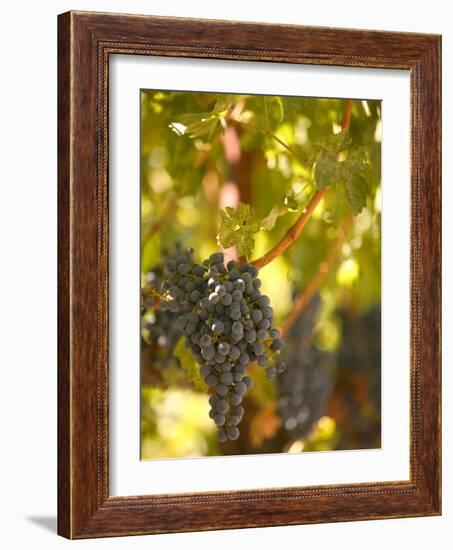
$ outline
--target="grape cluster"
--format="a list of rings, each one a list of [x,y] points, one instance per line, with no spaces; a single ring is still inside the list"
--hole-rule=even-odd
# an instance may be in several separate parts
[[[381,306],[373,306],[360,316],[353,315],[345,311],[340,311],[338,315],[341,321],[342,329],[342,342],[338,354],[338,366],[341,371],[348,372],[351,376],[355,373],[362,373],[368,382],[368,392],[370,401],[378,411],[381,405]]]
[[[164,311],[156,308],[156,299],[153,295],[158,296],[163,292],[164,280],[163,265],[159,264],[147,273],[145,277],[144,297],[141,315],[141,332],[143,340],[151,347],[153,354],[153,366],[166,369],[173,362],[178,363],[177,358],[173,354],[174,349],[182,333],[175,324],[175,315],[168,310]]]
[[[194,262],[192,248],[167,261],[166,266],[167,279],[164,298],[160,305],[160,310],[168,310],[176,315],[176,325],[184,334],[186,347],[190,349],[200,367],[200,372],[211,392],[209,400],[211,406],[210,415],[218,428],[219,441],[234,440],[240,436],[238,426],[244,413],[242,402],[244,394],[252,385],[252,379],[246,375],[247,367],[254,362],[266,369],[267,377],[272,378],[285,370],[285,362],[279,357],[283,346],[278,330],[272,326],[273,314],[269,298],[260,292],[261,282],[258,276],[258,269],[250,264],[231,261],[224,265],[224,255],[219,252],[213,254],[201,264]]]
[[[285,351],[284,356],[288,366],[284,373],[278,377],[277,382],[279,395],[278,404],[278,409],[282,424],[292,440],[299,439],[305,439],[311,431],[314,423],[323,415],[327,401],[333,388],[332,364],[333,360],[332,354],[320,351],[313,344],[313,326],[320,303],[320,299],[317,294],[301,314],[287,335],[285,341]]]

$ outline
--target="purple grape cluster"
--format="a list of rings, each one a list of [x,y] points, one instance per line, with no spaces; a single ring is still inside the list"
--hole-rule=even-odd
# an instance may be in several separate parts
[[[201,264],[194,261],[192,248],[169,259],[166,264],[167,280],[165,286],[165,295],[159,308],[176,313],[176,325],[184,334],[186,347],[190,349],[200,367],[200,373],[210,389],[210,415],[218,428],[219,441],[234,440],[240,436],[238,426],[244,413],[242,402],[244,394],[252,387],[252,380],[246,373],[248,366],[254,362],[266,369],[267,377],[272,378],[285,370],[285,362],[279,357],[283,346],[278,329],[273,328],[273,311],[268,297],[260,292],[261,282],[258,276],[258,269],[250,264],[231,261],[224,265],[224,255],[219,252],[213,254]]]
[[[331,353],[321,351],[313,345],[313,327],[320,305],[320,298],[317,294],[307,307],[300,315],[285,338],[285,356],[288,366],[284,373],[276,379],[279,396],[278,403],[278,410],[284,428],[292,440],[299,439],[305,439],[310,433],[314,424],[324,413],[327,402],[333,388],[333,357]]]

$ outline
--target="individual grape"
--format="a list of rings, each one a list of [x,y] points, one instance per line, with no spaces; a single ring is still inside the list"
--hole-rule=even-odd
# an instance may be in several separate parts
[[[233,374],[230,372],[224,372],[221,377],[221,382],[227,386],[231,385],[233,382]]]
[[[197,302],[200,299],[201,295],[199,291],[195,289],[191,292],[190,297],[193,302]]]
[[[219,297],[221,297],[225,295],[227,291],[226,290],[224,285],[220,284],[215,287],[215,293],[219,295]]]
[[[244,319],[248,320],[251,318],[250,315],[250,309],[246,303],[243,303],[241,300],[241,304],[240,308],[242,315],[246,318]]]
[[[263,318],[271,320],[273,317],[273,311],[271,307],[264,307],[262,310]]]
[[[201,351],[202,356],[207,360],[214,358],[215,354],[215,350],[213,346],[211,345],[207,345],[209,346],[203,347]]]
[[[229,354],[231,347],[229,343],[227,342],[220,342],[218,345],[217,349],[219,354],[220,353],[223,356],[225,356]]]
[[[271,365],[272,366],[267,367],[266,372],[267,377],[270,379],[272,379],[276,377],[277,371],[275,366]]]
[[[204,378],[205,378],[210,374],[211,370],[209,366],[204,364],[200,366],[200,375]]]
[[[271,322],[269,319],[263,318],[258,325],[258,328],[261,329],[268,330],[271,326]]]
[[[235,308],[230,309],[230,316],[234,321],[238,321],[241,317],[241,312],[239,307]]]
[[[192,323],[189,322],[186,326],[185,329],[185,333],[190,336],[191,335],[195,332],[196,328],[196,324]]]
[[[241,419],[239,416],[230,415],[229,422],[230,426],[236,426],[240,423]]]
[[[232,299],[232,301],[238,302],[242,300],[243,296],[242,292],[238,289],[234,289],[231,295]]]
[[[239,348],[236,346],[232,346],[230,350],[229,357],[230,360],[235,361],[238,359],[241,353]]]
[[[206,383],[210,388],[216,386],[218,381],[217,377],[213,374],[211,372],[206,378]]]
[[[239,361],[244,366],[249,364],[250,360],[249,355],[246,353],[244,352],[240,354]]]
[[[256,343],[253,347],[253,352],[254,352],[256,356],[260,356],[264,354],[265,350],[265,348],[264,344],[260,343]]]
[[[246,384],[243,382],[241,381],[237,383],[236,384],[234,387],[234,392],[240,395],[242,395],[246,392],[247,388]]]
[[[238,439],[240,434],[239,430],[236,426],[232,426],[227,428],[227,433],[228,437],[230,440],[234,440]]]
[[[188,320],[186,316],[184,315],[177,317],[176,323],[177,327],[181,330],[183,330],[186,326],[188,322]]]
[[[236,393],[233,393],[230,397],[230,402],[232,406],[239,405],[242,401],[242,396]]]
[[[210,258],[208,259],[214,264],[223,264],[224,259],[223,254],[224,253],[218,252],[211,254]]]
[[[217,414],[213,417],[215,424],[219,427],[223,426],[225,424],[226,418],[224,414],[219,414],[221,413]]]
[[[166,268],[169,273],[173,273],[176,271],[177,267],[177,265],[176,260],[172,259],[169,259],[166,264]]]
[[[240,405],[236,406],[232,409],[232,414],[241,418],[243,418],[242,417],[244,413],[244,408]]]
[[[238,299],[242,299],[242,294],[244,291],[246,287],[246,283],[245,283],[244,279],[237,279],[234,283],[234,285],[233,285],[236,291],[237,290],[241,292],[241,298]]]
[[[225,400],[225,399],[221,399],[216,403],[215,408],[219,413],[224,414],[229,411],[229,406],[228,401]]]
[[[214,292],[210,294],[208,298],[210,304],[218,304],[218,303],[220,299],[219,294],[218,294],[215,292]]]
[[[257,324],[263,319],[263,315],[260,309],[253,309],[251,313],[251,318],[254,323]]]
[[[241,322],[240,321],[236,321],[232,323],[232,332],[233,334],[238,335],[243,333],[243,326]]]
[[[275,366],[278,374],[279,373],[280,374],[285,371],[286,365],[285,361],[278,359],[276,362]]]
[[[271,345],[271,349],[276,350],[282,350],[284,346],[283,342],[279,339],[275,339]]]
[[[245,333],[245,337],[246,341],[250,344],[252,344],[256,341],[257,335],[256,331],[252,329],[250,329]]]
[[[217,319],[216,318],[213,322],[211,327],[213,334],[217,335],[221,335],[224,329],[224,325],[223,322]]]
[[[212,344],[212,339],[210,335],[208,334],[203,334],[200,339],[200,343],[202,347],[206,347]]]
[[[232,295],[228,293],[226,293],[221,299],[221,301],[222,305],[226,306],[230,306],[232,304],[233,300]]]
[[[228,386],[224,384],[219,384],[216,389],[217,394],[222,397],[225,397],[228,393]]]
[[[205,269],[200,265],[195,265],[193,268],[193,274],[197,277],[199,281],[203,281],[204,280],[200,278],[205,275]],[[197,281],[197,279],[194,280]]]

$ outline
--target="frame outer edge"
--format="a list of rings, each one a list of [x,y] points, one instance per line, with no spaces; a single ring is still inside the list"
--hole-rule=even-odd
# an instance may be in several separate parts
[[[58,160],[58,259],[57,263],[58,275],[58,429],[58,518],[57,531],[59,535],[70,538],[72,533],[72,516],[71,495],[72,491],[71,474],[71,386],[70,382],[71,372],[71,346],[70,329],[71,325],[70,298],[70,224],[71,214],[70,210],[71,180],[70,176],[71,148],[71,13],[66,13],[58,16]]]
[[[58,533],[68,538],[77,538],[261,526],[431,515],[440,514],[440,301],[440,37],[356,30],[290,27],[294,44],[300,30],[304,29],[305,43],[295,52],[298,57],[312,51],[306,37],[329,35],[332,49],[338,32],[349,32],[376,51],[378,38],[386,43],[385,52],[396,44],[403,57],[391,64],[390,58],[366,56],[336,58],[334,53],[309,54],[320,64],[374,66],[417,68],[421,86],[417,94],[417,105],[421,112],[420,121],[412,131],[417,137],[419,157],[428,155],[416,169],[415,185],[423,190],[417,204],[422,229],[416,240],[429,264],[420,268],[420,281],[426,288],[415,285],[415,291],[424,308],[418,336],[423,338],[421,369],[416,369],[422,383],[416,389],[420,405],[416,451],[412,457],[420,471],[413,481],[400,489],[370,491],[350,502],[356,506],[355,512],[332,512],[325,486],[320,488],[322,495],[312,501],[315,512],[305,505],[307,497],[293,497],[293,520],[279,519],[276,510],[270,519],[267,499],[245,499],[257,514],[248,523],[229,517],[220,522],[213,505],[203,504],[202,494],[192,495],[182,507],[172,505],[171,495],[160,495],[162,505],[147,497],[137,506],[124,497],[119,497],[120,506],[110,507],[104,493],[108,481],[108,455],[94,426],[104,426],[102,399],[107,397],[94,387],[100,383],[95,371],[99,360],[99,332],[92,334],[95,323],[102,329],[105,319],[102,312],[105,296],[99,300],[103,269],[105,234],[99,233],[108,218],[99,218],[108,189],[99,190],[99,147],[103,147],[103,128],[98,126],[99,112],[93,96],[99,76],[95,50],[103,40],[114,36],[126,16],[69,12],[59,16],[58,27],[59,58],[58,63],[58,161],[58,229],[59,233],[58,256],[58,331],[58,407]],[[232,26],[234,22],[199,20],[187,20],[190,30],[199,23],[208,50],[198,56],[198,41],[181,19],[149,17],[149,24],[137,16],[127,16],[131,26],[123,28],[117,39],[120,44],[131,37],[145,42],[156,24],[157,42],[172,55],[207,57],[238,59],[244,45],[229,49],[217,44],[216,24]],[[166,39],[166,28],[174,24],[179,36],[188,40],[188,50],[182,53]],[[276,50],[259,51],[251,49],[243,57],[256,60],[274,56]],[[264,25],[239,23],[244,36],[259,32]],[[344,493],[335,497],[337,506],[353,496],[347,486]],[[211,520],[200,521],[198,507],[209,511]],[[238,505],[226,495],[225,504],[234,514]],[[370,501],[379,494],[378,509],[370,511]],[[101,382],[105,371],[101,364]],[[100,303],[102,316],[96,307]],[[430,146],[434,141],[439,147]]]

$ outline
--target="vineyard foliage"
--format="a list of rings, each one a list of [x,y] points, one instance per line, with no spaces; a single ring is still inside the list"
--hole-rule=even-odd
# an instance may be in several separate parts
[[[141,235],[142,309],[141,313],[142,459],[160,458],[380,447],[380,396],[381,118],[380,101],[353,100],[349,126],[345,127],[343,117],[352,102],[338,99],[156,91],[141,92]],[[252,292],[267,297],[259,307],[270,308],[275,339],[285,344],[280,352],[287,369],[258,365],[261,349],[276,345],[266,329],[261,329],[262,341],[255,338],[261,321],[250,322],[248,347],[238,351],[249,358],[246,368],[231,371],[232,383],[226,385],[229,354],[239,341],[231,342],[229,311],[233,305],[245,316],[254,309]],[[251,281],[259,276],[259,284],[246,295],[240,268],[261,258],[286,238],[290,243],[256,274],[251,268]],[[220,252],[224,255],[218,266],[223,287],[222,261],[240,274],[231,280],[231,288],[215,297],[220,282],[209,282],[210,259]],[[206,274],[198,275],[200,288],[191,285],[186,295],[187,276],[169,271],[168,259],[180,257],[175,269],[184,264],[206,266]],[[282,327],[305,289],[314,288],[312,296],[286,334],[277,336],[276,327]],[[201,296],[216,301],[205,322],[227,324],[227,333],[204,328],[198,315]],[[322,197],[297,239],[291,229],[320,192]],[[216,373],[214,359],[200,372],[208,354],[198,340],[222,346]],[[242,391],[240,405],[228,403],[236,386]],[[228,387],[225,397],[213,397],[213,388]],[[238,303],[230,304],[223,295],[236,292]],[[230,408],[223,414],[218,410],[226,399]],[[190,249],[190,261],[180,259]],[[237,422],[233,411],[242,409]],[[179,300],[179,310],[170,304]]]

